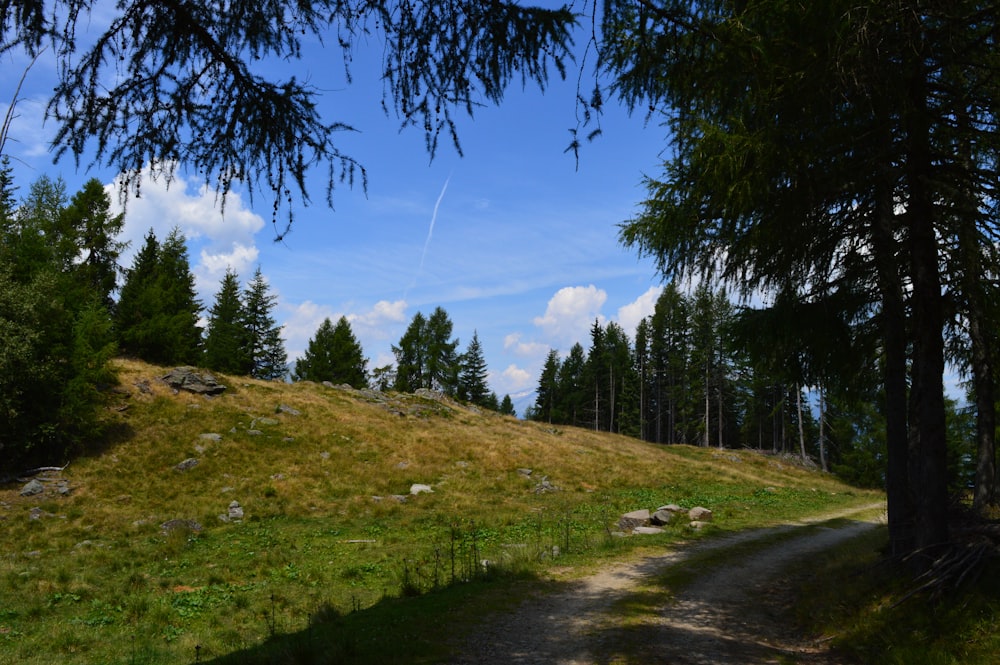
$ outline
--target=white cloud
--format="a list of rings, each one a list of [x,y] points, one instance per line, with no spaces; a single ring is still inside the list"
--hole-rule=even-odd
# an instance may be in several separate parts
[[[607,298],[607,294],[604,290],[591,286],[563,287],[549,300],[545,314],[534,319],[535,325],[543,329],[544,334],[557,343],[568,347],[577,342],[583,343],[589,336],[589,331],[595,320],[604,325],[605,317],[599,313]]]
[[[287,313],[284,321],[283,335],[290,360],[300,357],[324,320],[328,318],[335,323],[343,316],[347,318],[355,335],[362,347],[366,355],[370,356],[378,342],[389,338],[399,324],[405,320],[406,302],[401,300],[392,302],[382,300],[376,303],[370,310],[352,313],[339,312],[329,306],[320,304],[308,300],[296,305],[288,305],[284,308]],[[377,352],[373,363],[369,362],[369,367],[380,366],[394,362],[394,358],[383,352]]]
[[[178,176],[168,184],[162,176],[154,179],[148,168],[141,173],[141,196],[128,195],[123,210],[119,194],[120,180],[105,187],[117,211],[125,213],[125,225],[121,238],[131,243],[129,249],[121,259],[124,265],[130,265],[133,255],[142,245],[146,234],[151,228],[161,242],[176,225],[187,239],[199,292],[213,293],[228,266],[246,280],[259,254],[254,237],[265,225],[264,219],[246,207],[239,191],[230,192],[223,212],[221,199],[201,181]]]
[[[618,321],[622,328],[634,342],[636,328],[641,320],[653,314],[656,303],[662,291],[662,287],[656,286],[650,288],[634,301],[619,308],[618,313]]]
[[[519,331],[505,336],[504,341],[504,349],[511,352],[517,356],[531,358],[544,357],[550,349],[548,345],[537,342],[526,342],[522,341],[522,335]]]
[[[526,370],[511,363],[508,367],[491,381],[494,385],[494,389],[497,394],[501,396],[505,394],[513,394],[528,390],[534,387],[534,380],[532,374]]]

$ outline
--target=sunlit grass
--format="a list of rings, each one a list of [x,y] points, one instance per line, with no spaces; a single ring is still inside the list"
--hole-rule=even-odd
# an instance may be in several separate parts
[[[780,458],[750,452],[650,445],[630,438],[526,422],[413,396],[393,396],[387,405],[374,396],[307,383],[289,385],[222,376],[228,392],[212,399],[172,391],[156,379],[165,369],[120,360],[124,389],[116,437],[99,451],[73,461],[63,473],[73,491],[67,496],[20,497],[19,486],[0,487],[0,663],[175,663],[232,656],[238,662],[316,662],[294,654],[339,654],[331,662],[411,662],[438,657],[453,629],[547,581],[554,564],[562,576],[581,574],[603,558],[630,556],[699,535],[678,524],[659,537],[622,539],[610,535],[621,512],[673,503],[708,506],[716,513],[711,531],[738,530],[879,500],[878,494],[856,490]],[[163,531],[160,525],[174,519],[197,521],[203,529]],[[246,512],[242,523],[221,520],[233,500]],[[397,501],[416,483],[430,484],[435,492]],[[536,492],[543,476],[560,491]],[[412,635],[412,641],[383,639],[387,625],[395,636]],[[199,463],[182,472],[174,467],[190,457]],[[286,660],[268,660],[273,649]]]

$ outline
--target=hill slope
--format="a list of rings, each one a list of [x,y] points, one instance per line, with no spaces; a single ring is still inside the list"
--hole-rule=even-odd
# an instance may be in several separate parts
[[[299,631],[328,617],[364,610],[396,595],[412,595],[508,569],[543,577],[556,552],[560,567],[584,568],[597,559],[696,535],[682,524],[644,540],[610,535],[621,512],[671,503],[712,508],[715,530],[736,530],[877,500],[877,494],[851,490],[831,478],[782,459],[753,452],[652,445],[625,437],[521,421],[473,409],[430,395],[385,395],[306,383],[282,384],[219,376],[227,391],[214,399],[173,390],[159,380],[166,369],[121,360],[122,388],[115,435],[101,453],[75,460],[63,472],[50,475],[41,494],[21,496],[22,483],[0,487],[0,526],[6,554],[0,561],[0,642],[10,663],[179,662],[251,649],[275,634]],[[412,484],[428,484],[434,492],[410,495]],[[432,659],[434,639],[424,646]]]

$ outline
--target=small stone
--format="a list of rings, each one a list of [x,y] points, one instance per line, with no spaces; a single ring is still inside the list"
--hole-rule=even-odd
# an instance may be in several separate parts
[[[262,418],[258,418],[256,422],[262,425],[269,426],[274,426],[279,424],[279,421],[277,419],[266,417]]]
[[[29,519],[34,520],[38,520],[42,518],[45,514],[45,513],[41,508],[36,506],[32,508],[29,512]]]
[[[203,528],[197,521],[188,519],[171,519],[161,524],[161,528],[164,534],[174,531],[181,530],[185,530],[197,533],[202,531]]]
[[[664,533],[664,529],[659,527],[651,526],[638,526],[633,529],[633,534],[648,535]]]
[[[263,435],[263,432],[259,430],[255,429],[249,429],[246,433],[250,436],[259,436]]]
[[[390,498],[401,504],[407,503],[408,499],[408,497],[404,495],[391,495]]]
[[[673,511],[659,509],[653,513],[650,518],[650,522],[654,525],[661,526],[669,524],[673,518],[675,514]]]
[[[235,521],[241,521],[244,517],[244,511],[239,502],[234,500],[229,504],[228,511],[228,519]]]
[[[297,416],[301,415],[299,410],[284,404],[278,405],[278,412],[287,414],[293,416]]]
[[[177,464],[174,468],[176,470],[182,472],[189,470],[193,468],[199,464],[199,460],[195,458],[188,458]]]
[[[518,474],[519,474],[525,477],[529,477],[533,474],[533,470],[529,468],[518,468],[517,470]]]
[[[45,488],[43,484],[35,478],[25,485],[20,492],[20,496],[34,496],[43,493]]]
[[[412,484],[410,490],[410,495],[417,495],[423,493],[433,493],[432,489],[429,485],[423,484]]]
[[[330,454],[328,451],[324,451],[320,453],[320,457],[324,460],[328,460],[330,458]]]
[[[213,442],[219,442],[222,438],[221,434],[215,433],[203,433],[198,436],[201,440]]]
[[[711,522],[713,517],[712,510],[699,506],[689,510],[688,515],[689,519],[693,522]]]
[[[650,514],[648,509],[643,509],[632,511],[621,516],[618,521],[618,528],[624,531],[633,530],[638,527],[647,525],[650,520]]]

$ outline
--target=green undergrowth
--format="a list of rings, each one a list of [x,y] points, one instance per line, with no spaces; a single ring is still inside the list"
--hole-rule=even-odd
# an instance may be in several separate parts
[[[571,428],[558,429],[413,396],[364,394],[305,383],[283,384],[220,376],[229,389],[214,400],[171,391],[157,380],[164,368],[122,361],[122,387],[129,393],[115,409],[114,436],[46,481],[46,493],[22,498],[19,483],[0,487],[0,663],[27,665],[47,663],[124,665],[196,662],[241,663],[408,663],[441,660],[458,634],[519,598],[586,572],[604,561],[636,556],[677,542],[775,524],[880,500],[880,494],[854,489],[785,458],[753,452],[652,445],[629,438]],[[621,513],[669,504],[709,507],[714,513],[712,527],[696,532],[680,521],[659,535],[624,538],[614,532]],[[414,483],[429,484],[434,492],[400,500]],[[242,521],[223,521],[232,500],[245,511]],[[167,520],[187,520],[193,528],[162,529]],[[190,457],[198,463],[184,472],[174,467]],[[59,479],[70,493],[55,492]]]
[[[888,533],[882,528],[813,559],[792,573],[798,582],[800,591],[795,608],[798,621],[806,631],[831,644],[833,650],[843,662],[879,665],[990,665],[996,663],[1000,645],[1000,559],[987,560],[979,570],[972,571],[964,584],[933,597],[927,593],[912,593],[917,586],[912,576],[900,572],[900,567],[888,565],[884,556]]]

